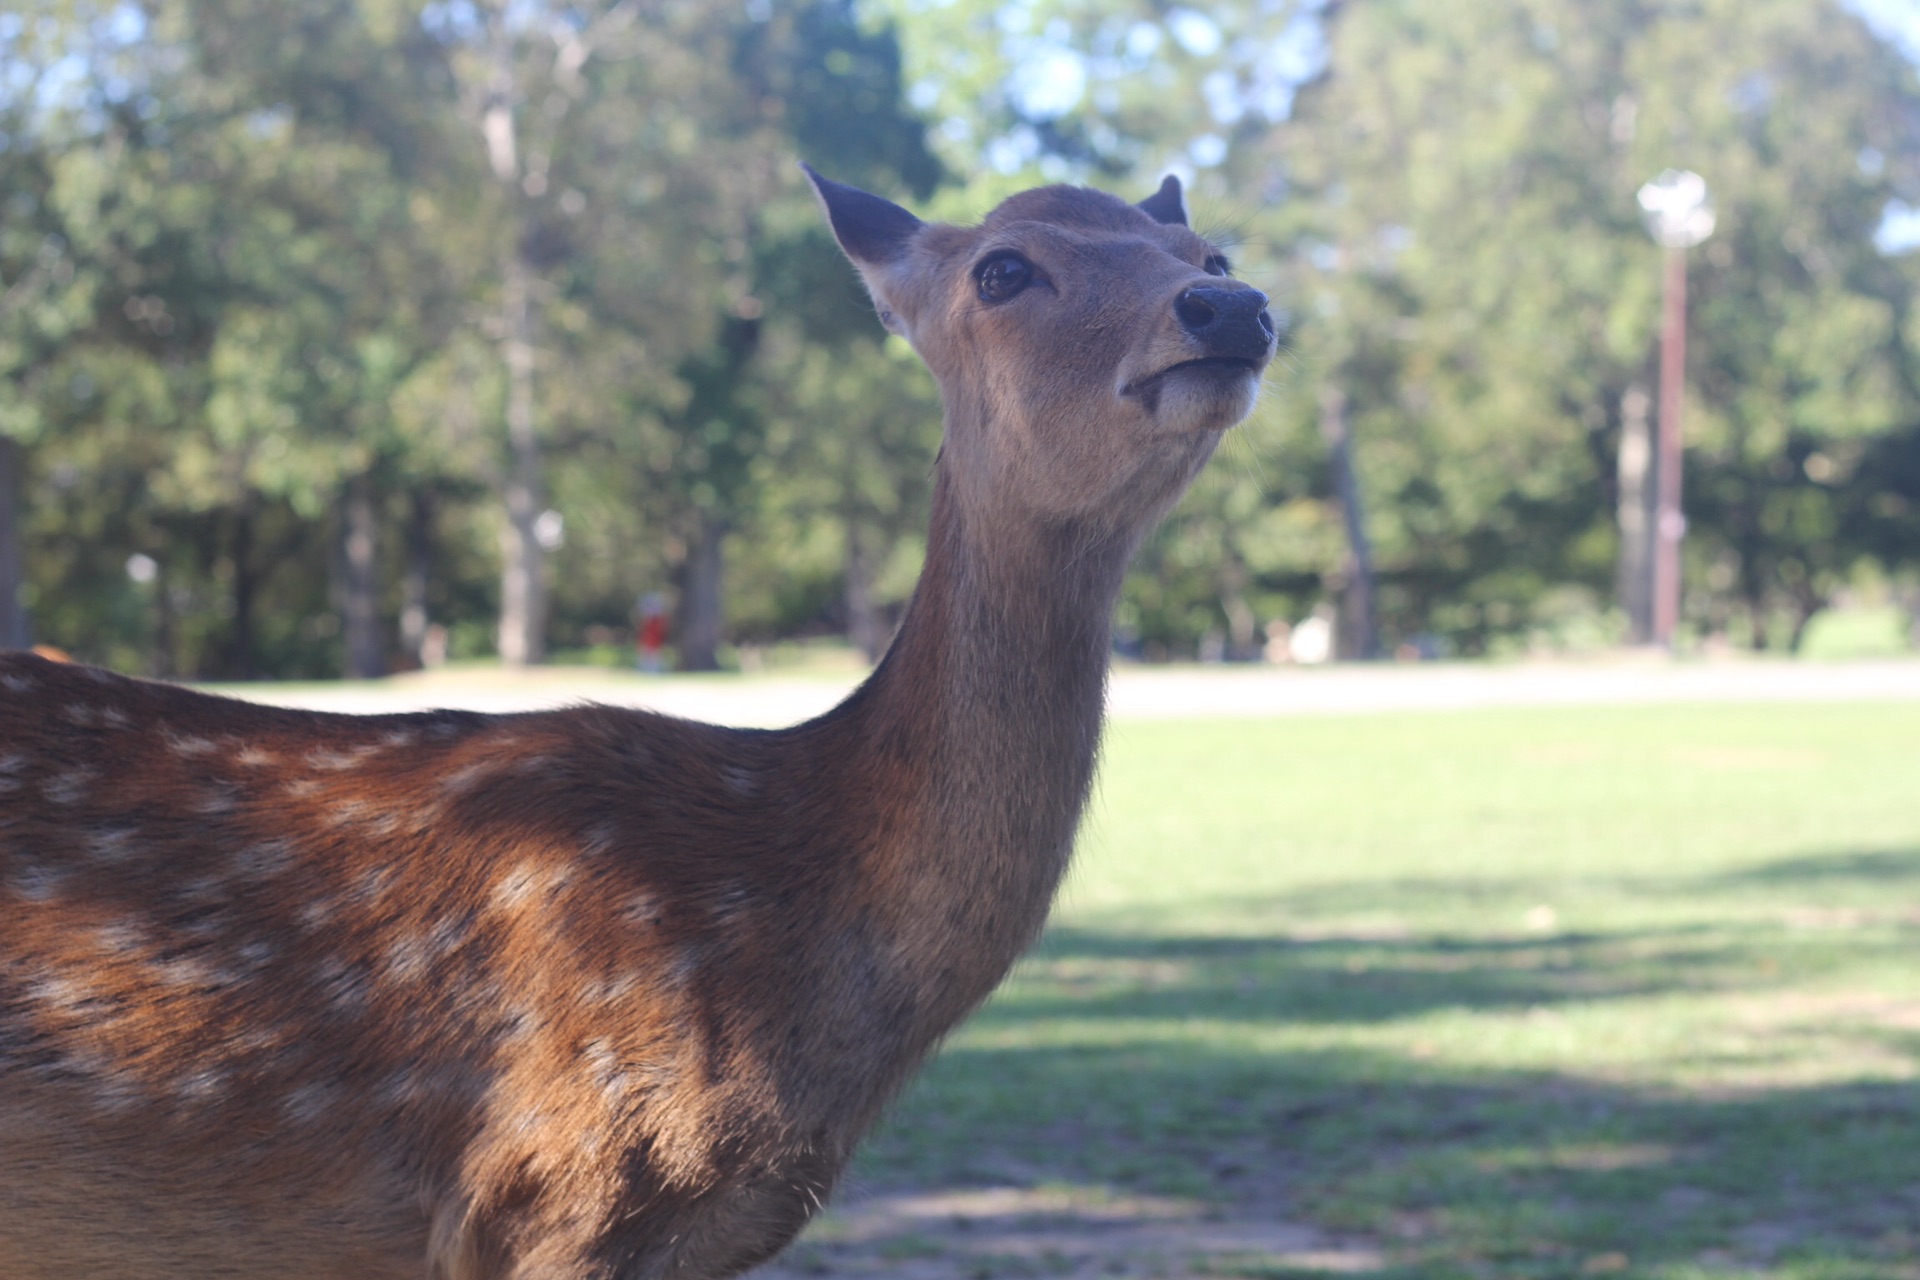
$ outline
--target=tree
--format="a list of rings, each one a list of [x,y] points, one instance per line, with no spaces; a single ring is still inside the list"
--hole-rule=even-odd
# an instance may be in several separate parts
[[[1914,105],[1910,71],[1846,12],[1798,3],[1609,6],[1584,0],[1509,0],[1504,4],[1441,8],[1403,3],[1344,6],[1329,18],[1330,62],[1288,125],[1238,153],[1243,182],[1289,187],[1293,201],[1265,224],[1293,250],[1305,311],[1300,344],[1353,353],[1321,369],[1351,397],[1361,476],[1376,500],[1370,518],[1382,565],[1381,612],[1400,636],[1431,627],[1475,647],[1497,633],[1547,622],[1555,584],[1578,584],[1598,599],[1613,576],[1616,455],[1648,387],[1645,371],[1657,307],[1657,254],[1636,222],[1633,191],[1668,165],[1703,171],[1720,198],[1722,234],[1695,262],[1694,435],[1689,464],[1691,615],[1711,626],[1727,593],[1710,566],[1731,564],[1758,642],[1775,607],[1817,608],[1851,550],[1831,543],[1833,506],[1806,485],[1765,478],[1798,466],[1793,440],[1869,437],[1898,421],[1904,404],[1895,337],[1911,286],[1906,268],[1876,255],[1869,240],[1881,207],[1898,189],[1900,156]]]

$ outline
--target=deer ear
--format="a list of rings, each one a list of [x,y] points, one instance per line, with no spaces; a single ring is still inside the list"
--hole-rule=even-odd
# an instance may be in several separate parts
[[[924,224],[911,213],[889,201],[853,187],[832,182],[803,162],[801,167],[811,181],[839,244],[856,265],[864,268],[883,267],[898,259]]]
[[[882,198],[850,186],[831,182],[803,162],[801,167],[813,185],[837,241],[862,276],[885,328],[906,336],[906,326],[895,299],[910,245],[925,224],[910,212]]]
[[[1165,177],[1161,186],[1155,194],[1138,203],[1137,207],[1160,223],[1185,226],[1189,224],[1181,186],[1177,177],[1170,174]]]

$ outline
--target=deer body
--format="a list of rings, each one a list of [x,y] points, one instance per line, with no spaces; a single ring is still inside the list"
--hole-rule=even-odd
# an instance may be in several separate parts
[[[831,220],[889,322],[906,331],[940,378],[949,413],[925,572],[896,642],[872,677],[832,714],[786,731],[742,731],[605,707],[497,717],[451,712],[353,718],[257,707],[19,655],[0,656],[0,1280],[278,1276],[298,1280],[593,1280],[730,1276],[778,1252],[814,1212],[880,1109],[945,1033],[982,1000],[1039,931],[1064,869],[1095,764],[1112,606],[1131,550],[1247,407],[1274,340],[1262,314],[1217,341],[1195,331],[1258,294],[1207,279],[1207,245],[1185,229],[1174,187],[1142,206],[1060,187],[1016,197],[976,230],[922,224],[895,206],[815,178]]]

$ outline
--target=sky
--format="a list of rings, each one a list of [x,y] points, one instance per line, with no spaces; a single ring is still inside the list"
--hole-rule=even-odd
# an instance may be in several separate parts
[[[1900,49],[1910,61],[1920,64],[1920,0],[1841,0],[1843,5],[1860,16],[1880,36]],[[1874,238],[1875,246],[1887,254],[1901,254],[1920,249],[1920,208],[1895,199],[1888,204]]]
[[[1899,46],[1910,60],[1920,62],[1920,0],[1841,0],[1844,6],[1861,16],[1879,34]]]

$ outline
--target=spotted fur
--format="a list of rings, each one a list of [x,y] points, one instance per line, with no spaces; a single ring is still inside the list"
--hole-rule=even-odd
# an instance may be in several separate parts
[[[1124,387],[1195,353],[1170,311],[1212,250],[1184,227],[1095,192],[1055,187],[1014,198],[977,229],[894,221],[892,238],[848,231],[849,190],[820,182],[824,203],[877,299],[939,375],[949,412],[925,573],[896,643],[872,678],[832,714],[786,731],[740,731],[603,706],[504,717],[454,712],[354,718],[256,706],[21,654],[0,655],[0,1280],[119,1276],[142,1280],[593,1280],[728,1277],[776,1253],[818,1208],[876,1114],[939,1039],[984,998],[1039,929],[1063,872],[1094,766],[1111,611],[1127,556],[1249,402],[1253,378],[1195,377],[1148,403]],[[1054,292],[1024,308],[981,309],[970,272],[984,248],[1014,245],[1048,270]]]

